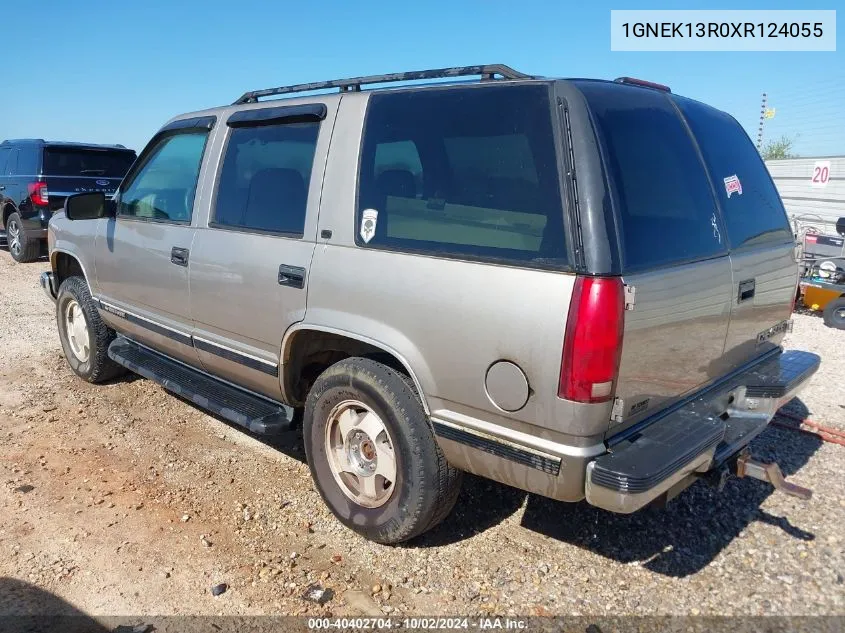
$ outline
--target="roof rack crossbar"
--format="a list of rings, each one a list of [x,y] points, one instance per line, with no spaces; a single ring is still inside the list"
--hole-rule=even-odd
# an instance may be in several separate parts
[[[363,85],[407,81],[473,76],[478,75],[484,80],[492,80],[497,75],[505,79],[533,79],[533,76],[522,73],[502,64],[496,64],[435,69],[359,77],[293,85],[246,92],[232,104],[237,105],[256,102],[262,97],[335,88],[339,88],[340,92],[360,91]]]

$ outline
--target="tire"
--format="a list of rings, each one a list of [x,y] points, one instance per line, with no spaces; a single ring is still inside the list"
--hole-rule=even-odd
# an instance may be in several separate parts
[[[823,312],[824,323],[828,326],[837,329],[845,329],[845,297],[840,297],[828,303]]]
[[[307,398],[303,423],[303,433],[307,460],[317,488],[328,507],[345,526],[370,540],[384,544],[396,544],[413,538],[432,528],[445,518],[453,508],[460,490],[462,472],[449,465],[437,443],[420,401],[409,378],[393,369],[372,359],[352,357],[332,365],[316,379]],[[365,468],[377,464],[375,472],[380,472],[382,465],[395,464],[395,478],[388,487],[388,478],[371,475],[378,499],[364,495],[368,478],[337,474],[338,454],[357,455]],[[370,443],[381,448],[367,450],[367,434],[356,448],[364,429],[369,430],[374,419],[367,414],[373,414],[384,429]],[[346,415],[358,416],[354,426],[344,435],[340,421]],[[332,450],[333,438],[343,444],[343,451]],[[375,452],[375,462],[366,462],[366,456]],[[385,459],[384,455],[393,455],[393,461]],[[350,408],[352,414],[346,414],[344,407]],[[360,494],[355,496],[356,481]]]
[[[37,260],[41,254],[42,247],[40,239],[34,239],[27,236],[20,217],[17,213],[13,213],[7,219],[6,226],[7,242],[10,254],[14,260],[20,263],[27,263]]]
[[[117,334],[103,321],[91,296],[85,278],[73,276],[64,280],[59,289],[56,304],[56,314],[59,336],[66,359],[71,368],[78,376],[91,383],[101,383],[125,373],[125,369],[110,359],[107,354],[108,346]],[[80,316],[84,322],[84,328],[79,323]],[[87,345],[87,355],[82,352]],[[69,311],[72,315],[70,322],[68,315]]]

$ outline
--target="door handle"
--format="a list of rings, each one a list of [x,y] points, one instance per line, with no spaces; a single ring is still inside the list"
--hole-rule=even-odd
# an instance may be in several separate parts
[[[279,285],[301,289],[304,287],[306,270],[304,267],[300,267],[285,265],[279,265],[278,280]]]
[[[173,247],[171,251],[171,263],[181,266],[188,267],[189,250],[183,248]]]
[[[741,281],[738,288],[738,303],[745,301],[754,297],[756,284],[754,278],[749,280]]]
[[[0,191],[4,191],[6,188],[6,186],[4,185],[0,185]]]

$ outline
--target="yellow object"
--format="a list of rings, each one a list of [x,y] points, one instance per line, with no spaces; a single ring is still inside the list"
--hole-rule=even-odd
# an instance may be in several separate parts
[[[820,288],[809,285],[804,287],[804,293],[802,299],[804,305],[814,311],[821,310],[831,301],[839,297],[842,293],[841,289],[836,290],[825,288]]]
[[[765,111],[764,116],[765,119],[770,119],[774,118],[776,113],[776,109],[774,108],[770,108]]]

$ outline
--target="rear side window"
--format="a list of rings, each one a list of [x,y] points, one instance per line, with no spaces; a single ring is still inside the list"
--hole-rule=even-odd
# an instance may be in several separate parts
[[[6,173],[6,166],[9,157],[11,153],[11,148],[7,147],[2,147],[0,150],[0,176],[7,174]]]
[[[309,185],[319,129],[319,122],[232,128],[230,133],[219,181],[219,186],[211,225],[302,237],[304,229]]]
[[[7,161],[5,171],[5,175],[18,175],[19,173],[18,168],[17,170],[18,158],[21,151],[17,148],[12,148]]]
[[[38,167],[39,149],[35,146],[25,146],[20,149],[18,160],[18,173],[22,175],[30,175],[30,176],[38,174]]]
[[[135,159],[135,152],[127,151],[95,150],[53,147],[44,149],[44,161],[42,173],[47,176],[81,176],[115,178],[121,178],[125,175]]]
[[[556,266],[566,265],[566,246],[563,228],[563,216],[547,86],[527,86],[433,89],[375,94],[371,97],[365,125],[358,196],[358,244],[450,256],[511,260]]]
[[[687,120],[698,142],[719,198],[727,227],[728,237],[733,248],[772,242],[792,241],[792,235],[785,210],[770,176],[758,152],[740,125],[729,115],[692,100],[675,97],[676,102]]]
[[[662,92],[634,87],[584,82],[579,85],[586,97],[593,115],[611,185],[614,190],[621,224],[624,266],[626,270],[640,270],[711,257],[726,251],[708,178],[692,139],[677,112]]]

